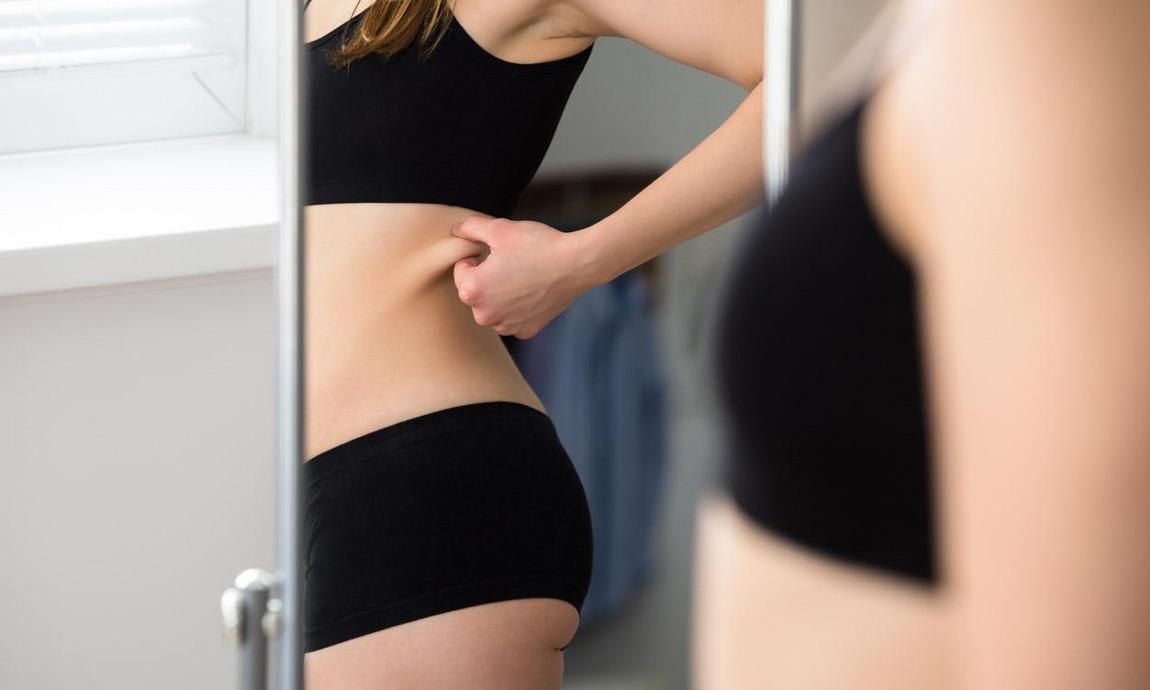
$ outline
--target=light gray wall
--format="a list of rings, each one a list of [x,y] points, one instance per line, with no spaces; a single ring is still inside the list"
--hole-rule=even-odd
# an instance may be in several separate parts
[[[671,61],[626,39],[606,37],[597,40],[590,59],[572,94],[550,150],[540,169],[540,175],[555,171],[614,165],[668,166],[687,152],[721,122],[742,100],[744,93],[740,87],[694,68]]]
[[[242,568],[254,566],[274,570],[274,468],[275,304],[271,269],[0,299],[0,688],[15,690],[199,690],[235,688],[235,654],[222,641],[219,597]]]

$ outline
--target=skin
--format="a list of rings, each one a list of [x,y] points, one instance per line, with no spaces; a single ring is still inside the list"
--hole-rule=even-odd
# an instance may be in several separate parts
[[[1060,0],[938,1],[926,26],[885,76],[862,123],[862,151],[868,191],[890,245],[912,262],[917,278],[933,461],[936,467],[943,587],[930,593],[898,579],[818,558],[755,527],[718,496],[701,509],[694,687],[707,689],[892,687],[1032,690],[1145,687],[1150,663],[1150,422],[1150,162],[1150,5],[1136,0],[1096,4]],[[454,232],[488,244],[491,256],[456,268],[455,281],[478,321],[527,338],[578,294],[578,285],[602,281],[707,228],[722,191],[692,174],[717,160],[695,150],[695,158],[599,225],[564,236],[526,225],[467,221]],[[574,0],[593,26],[628,26],[627,37],[658,46],[659,23],[643,29],[641,3]],[[759,150],[750,133],[733,125],[748,151]]]
[[[956,679],[963,688],[1143,688],[1150,673],[1150,499],[1150,196],[1149,63],[1150,5],[1133,0],[1094,5],[1066,0],[1001,3],[965,0],[942,8],[936,36],[904,73],[904,91],[890,95],[892,118],[910,127],[913,149],[905,153],[906,167],[922,195],[900,222],[917,247],[923,268],[933,407],[939,432],[936,449],[947,493],[942,507],[944,554],[953,581],[947,594],[953,617]]]

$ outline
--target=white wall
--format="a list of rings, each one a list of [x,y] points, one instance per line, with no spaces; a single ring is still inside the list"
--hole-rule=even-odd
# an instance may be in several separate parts
[[[0,300],[0,684],[5,690],[194,690],[235,688],[235,653],[222,643],[219,597],[241,569],[251,566],[273,569],[275,309],[271,269],[94,289],[54,292]]]

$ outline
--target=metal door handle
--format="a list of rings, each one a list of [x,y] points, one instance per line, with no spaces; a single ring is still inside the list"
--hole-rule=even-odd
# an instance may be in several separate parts
[[[235,578],[234,586],[224,590],[220,601],[223,624],[223,635],[228,644],[239,650],[239,681],[237,687],[241,690],[268,690],[268,640],[279,636],[282,625],[282,601],[273,595],[279,584],[275,576],[261,569],[252,568],[243,571]]]

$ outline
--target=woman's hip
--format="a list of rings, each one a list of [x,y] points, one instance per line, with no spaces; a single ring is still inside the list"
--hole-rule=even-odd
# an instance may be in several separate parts
[[[592,540],[590,516],[581,482],[547,415],[534,407],[511,401],[482,401],[433,411],[357,437],[326,450],[304,465],[305,535],[305,636],[310,650],[379,629],[443,612],[494,601],[540,597],[560,599],[579,609],[590,581]]]

